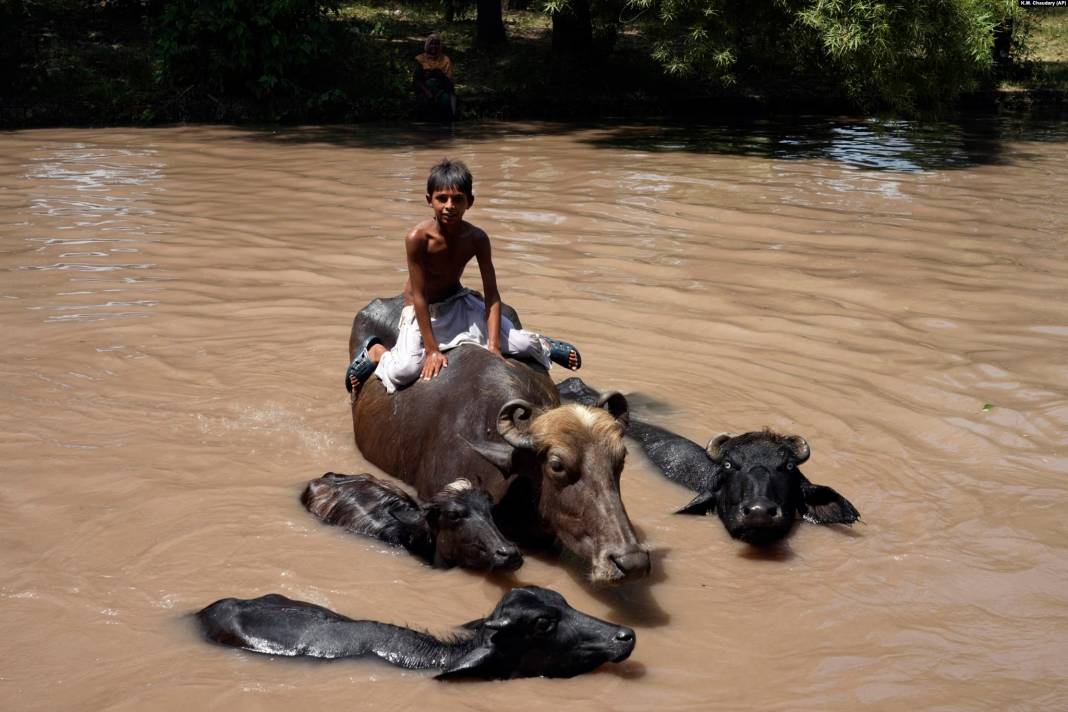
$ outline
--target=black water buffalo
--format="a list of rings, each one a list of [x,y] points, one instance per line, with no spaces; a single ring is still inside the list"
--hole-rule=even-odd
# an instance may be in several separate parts
[[[487,617],[469,622],[459,636],[443,640],[422,632],[380,622],[351,619],[320,606],[272,594],[249,600],[230,598],[217,601],[196,614],[207,637],[217,643],[272,655],[339,658],[376,656],[391,664],[410,669],[439,669],[438,679],[458,677],[501,679],[541,676],[548,677],[571,677],[591,670],[607,662],[621,662],[629,656],[635,645],[634,630],[589,616],[570,607],[564,598],[554,591],[532,586],[514,589],[506,594]]]
[[[666,477],[700,493],[678,513],[703,514],[715,511],[732,537],[754,545],[767,544],[781,539],[789,533],[798,515],[815,524],[851,524],[859,519],[859,513],[852,504],[830,487],[811,483],[798,468],[811,455],[809,446],[802,436],[777,434],[768,430],[750,432],[739,435],[725,433],[712,438],[705,448],[668,430],[631,418],[627,433]],[[585,403],[594,402],[600,395],[578,378],[571,378],[559,384],[559,392],[565,401]]]
[[[490,498],[464,478],[453,480],[423,506],[401,489],[368,474],[350,475],[329,473],[309,482],[302,493],[301,501],[310,512],[326,523],[406,549],[427,563],[439,568],[459,567],[481,570],[516,570],[524,561],[518,547],[503,536],[493,521]]]
[[[619,480],[626,454],[622,436],[627,417],[627,405],[620,393],[607,394],[590,407],[574,404],[562,406],[552,380],[542,367],[499,357],[478,346],[465,345],[449,352],[449,365],[433,380],[420,381],[390,396],[376,377],[364,384],[352,405],[355,441],[365,457],[386,472],[414,486],[420,497],[428,498],[457,476],[466,477],[493,499],[495,521],[508,538],[525,545],[544,546],[557,541],[590,563],[591,581],[616,582],[646,576],[650,566],[649,554],[639,543],[620,497]],[[394,344],[401,303],[399,299],[374,301],[354,318],[349,355],[368,335],[377,335],[388,346]]]

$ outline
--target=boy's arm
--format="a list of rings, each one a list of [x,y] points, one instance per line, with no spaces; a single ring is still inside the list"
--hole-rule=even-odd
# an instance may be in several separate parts
[[[424,267],[427,249],[427,236],[417,229],[413,229],[406,238],[405,242],[410,283],[412,292],[412,300],[417,324],[421,334],[426,355],[423,364],[421,375],[422,379],[430,379],[437,375],[443,367],[447,367],[448,363],[446,356],[438,350],[438,344],[434,336],[430,320],[424,285]]]
[[[496,354],[500,355],[501,311],[501,302],[496,281],[495,270],[492,261],[490,241],[486,233],[482,231],[476,243],[476,258],[481,272],[486,309],[487,335],[487,349]]]

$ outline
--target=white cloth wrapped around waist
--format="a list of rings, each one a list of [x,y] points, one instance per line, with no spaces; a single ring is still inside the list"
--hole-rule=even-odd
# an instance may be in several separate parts
[[[463,344],[487,345],[485,302],[477,293],[465,288],[440,302],[430,304],[428,308],[433,334],[440,351],[445,352]],[[397,343],[392,350],[383,355],[375,372],[389,393],[416,380],[420,375],[425,354],[422,336],[416,320],[414,305],[403,307],[399,323]],[[501,317],[501,350],[504,354],[531,358],[548,369],[550,365],[548,343],[536,333],[516,328],[509,319]]]

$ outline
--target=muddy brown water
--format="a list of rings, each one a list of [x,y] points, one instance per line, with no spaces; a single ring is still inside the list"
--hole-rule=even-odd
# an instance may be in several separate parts
[[[565,709],[590,710],[1066,709],[1068,694],[1068,131],[1065,126],[932,127],[847,120],[791,126],[695,128],[477,125],[450,133],[362,128],[267,130],[204,127],[31,131],[0,134],[0,375],[0,531],[0,708],[7,710]],[[731,540],[715,519],[671,516],[690,493],[664,480],[632,448],[622,485],[628,513],[654,552],[655,576],[645,584],[598,592],[554,557],[531,557],[513,578],[434,571],[403,555],[319,524],[297,502],[302,483],[327,471],[374,471],[355,450],[343,378],[350,318],[370,297],[397,294],[404,280],[404,230],[428,213],[422,196],[427,167],[444,154],[466,158],[475,174],[477,202],[468,216],[493,236],[500,288],[529,326],[579,343],[589,384],[629,392],[635,413],[697,439],[764,426],[805,435],[814,452],[804,472],[848,496],[862,512],[865,524],[839,529],[802,525],[779,553],[764,557]],[[580,609],[636,627],[639,641],[630,661],[574,679],[450,685],[373,662],[276,659],[213,646],[199,638],[187,614],[222,596],[279,592],[355,615],[443,632],[489,611],[504,590],[519,582],[555,587]]]

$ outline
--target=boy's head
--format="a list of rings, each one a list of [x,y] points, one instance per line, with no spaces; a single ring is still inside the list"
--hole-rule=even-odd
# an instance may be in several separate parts
[[[427,198],[429,202],[435,192],[453,188],[463,193],[467,198],[468,206],[474,201],[472,190],[473,178],[465,164],[461,161],[445,158],[432,168],[427,180]]]

